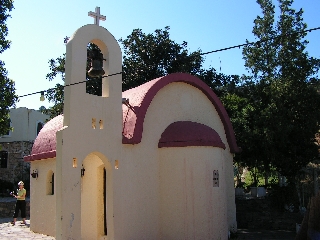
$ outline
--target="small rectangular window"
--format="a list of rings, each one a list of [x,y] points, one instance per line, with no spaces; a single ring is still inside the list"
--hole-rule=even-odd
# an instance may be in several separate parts
[[[96,129],[96,119],[94,118],[92,118],[92,128],[95,129]]]
[[[11,135],[11,129],[10,131],[11,124],[11,120],[10,119],[8,119],[4,121],[7,121],[7,127],[9,128],[5,134],[1,136],[4,137],[10,137]]]
[[[73,158],[73,168],[77,168],[77,158]]]
[[[37,136],[43,127],[45,125],[43,123],[39,121],[38,123],[37,121],[36,130],[36,134]]]
[[[52,194],[50,195],[54,195],[54,173],[52,173],[51,184],[51,192]]]
[[[99,121],[100,129],[103,129],[103,120],[100,119]]]
[[[6,151],[0,151],[0,167],[3,168],[7,168],[8,156],[8,152]]]

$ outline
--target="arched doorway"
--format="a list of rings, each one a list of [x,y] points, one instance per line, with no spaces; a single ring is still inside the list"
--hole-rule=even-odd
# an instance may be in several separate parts
[[[108,171],[105,166],[102,160],[98,155],[91,153],[84,160],[81,167],[82,168],[81,187],[81,239],[97,239],[103,236],[107,235],[107,179]]]

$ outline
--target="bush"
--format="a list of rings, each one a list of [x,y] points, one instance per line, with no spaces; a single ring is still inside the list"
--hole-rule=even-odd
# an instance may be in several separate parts
[[[277,210],[282,211],[288,210],[289,212],[293,211],[297,212],[299,209],[299,201],[297,192],[294,184],[289,184],[289,185],[281,187],[277,185],[273,185],[273,187],[272,191],[269,195],[271,200],[271,206]]]

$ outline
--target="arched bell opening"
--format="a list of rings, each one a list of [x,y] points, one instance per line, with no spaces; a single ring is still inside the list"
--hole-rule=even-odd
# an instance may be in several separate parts
[[[105,74],[105,71],[103,67],[105,59],[101,50],[97,45],[91,42],[87,45],[87,54],[86,75],[86,93],[88,93],[93,95],[102,96],[102,76],[106,75]]]

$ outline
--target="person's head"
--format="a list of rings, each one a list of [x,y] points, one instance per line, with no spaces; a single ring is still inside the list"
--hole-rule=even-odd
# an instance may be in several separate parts
[[[24,186],[23,180],[22,182],[21,180],[18,184],[19,188],[23,188]]]

